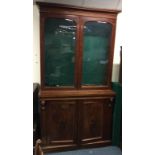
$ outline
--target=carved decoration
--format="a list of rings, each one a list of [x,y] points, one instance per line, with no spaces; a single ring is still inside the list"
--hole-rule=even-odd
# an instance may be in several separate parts
[[[110,100],[112,102],[114,102],[114,97],[111,97]]]
[[[43,99],[41,102],[41,110],[45,110],[45,107],[46,103]]]

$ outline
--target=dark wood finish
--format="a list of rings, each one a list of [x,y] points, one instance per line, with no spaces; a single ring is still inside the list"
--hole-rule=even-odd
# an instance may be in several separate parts
[[[82,145],[88,145],[91,143],[92,145],[98,143],[102,144],[109,143],[111,142],[112,134],[111,130],[112,116],[112,108],[113,104],[110,98],[104,98],[106,99],[94,100],[89,100],[83,101],[82,105],[81,114],[81,128],[80,126],[81,132],[80,130],[81,135],[81,139]]]
[[[95,101],[91,100],[89,101],[83,101],[82,108],[81,112],[82,111],[81,128],[81,139],[82,143],[88,143],[86,142],[100,140],[102,139],[103,121],[103,104],[99,101]]]
[[[79,7],[64,5],[53,4],[49,3],[37,2],[39,6],[40,10],[40,37],[41,59],[41,88],[39,94],[40,100],[41,122],[41,138],[42,142],[41,147],[44,152],[48,152],[52,151],[73,149],[87,147],[92,147],[103,146],[111,144],[112,135],[112,111],[114,102],[113,101],[116,93],[112,91],[111,86],[111,81],[113,58],[114,44],[115,38],[116,20],[117,14],[121,11],[117,10],[96,9]],[[44,22],[47,17],[67,18],[75,20],[77,24],[76,35],[77,40],[76,43],[75,66],[75,83],[74,87],[61,87],[57,88],[51,87],[46,87],[44,84],[44,68],[45,62],[44,55],[45,57],[44,42]],[[110,45],[109,57],[108,66],[107,85],[91,86],[81,86],[82,76],[82,67],[83,45],[83,33],[84,23],[91,20],[95,21],[100,20],[105,21],[111,23],[112,27],[112,33]]]
[[[47,144],[50,145],[62,145],[75,144],[77,140],[77,135],[76,137],[77,129],[77,109],[76,105],[77,107],[76,101],[52,101],[48,100],[50,101],[46,101],[47,103],[45,120],[44,120],[46,123],[46,132]]]
[[[40,100],[44,106],[41,107],[42,125],[42,138],[43,142],[42,144],[43,148],[42,148],[44,152],[48,152],[52,151],[72,149],[83,147],[98,146],[105,146],[111,144],[112,132],[112,113],[114,96],[104,97],[88,97],[66,98],[44,98]]]
[[[45,146],[47,142],[46,141],[46,121],[45,123],[46,116],[45,118],[46,112],[46,104],[44,100],[41,100],[40,103],[40,109],[41,113],[40,115],[41,119],[40,120],[41,124],[40,122],[41,126],[41,137],[43,146]]]
[[[51,3],[40,2],[36,2],[36,5],[37,3],[40,7],[45,8],[45,11],[47,11],[48,7],[50,11],[51,7],[54,8],[61,8],[72,9],[76,11],[76,10],[80,10],[81,12],[81,10],[94,12],[109,13],[116,14],[122,11],[120,10],[106,9],[93,8],[89,8],[77,6],[63,4]]]
[[[107,96],[111,96],[109,97],[116,95],[114,94],[116,93],[111,90],[107,90],[109,89],[105,90],[100,89],[94,90],[90,90],[90,89],[88,90],[48,90],[44,91],[43,89],[43,91],[41,90],[39,94],[40,96],[40,98],[45,98],[43,97],[49,98],[53,97],[58,98],[69,97],[73,97],[77,99],[77,98],[82,97],[96,97],[94,96],[98,97],[103,96],[101,97]]]
[[[41,147],[41,143],[42,143],[40,139],[38,139],[35,144],[35,150],[34,155],[44,155],[43,151]]]

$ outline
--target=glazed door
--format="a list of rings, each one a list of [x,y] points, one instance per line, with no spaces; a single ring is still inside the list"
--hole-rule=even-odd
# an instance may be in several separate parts
[[[77,62],[76,57],[78,50],[78,44],[77,46],[79,32],[78,31],[78,17],[69,15],[55,15],[50,14],[46,15],[42,15],[41,20],[41,32],[41,37],[42,41],[41,48],[41,54],[42,62],[41,60],[42,82],[42,86],[44,89],[55,88],[75,88],[77,81],[76,77],[77,71]]]
[[[83,88],[98,87],[107,87],[109,84],[110,79],[111,81],[111,74],[110,65],[112,65],[112,59],[110,59],[112,55],[112,49],[111,45],[113,36],[112,35],[113,30],[113,26],[108,20],[100,18],[96,18],[84,17],[80,20],[82,20],[82,36],[81,34],[82,42],[82,71],[81,84]]]
[[[109,144],[111,143],[112,133],[112,102],[107,98],[108,99],[98,100],[94,100],[82,101],[81,112],[81,116],[80,120],[81,124],[80,131],[81,145],[101,144]]]
[[[46,141],[46,145],[63,146],[61,145],[75,146],[77,142],[77,105],[76,101],[46,101],[46,103],[44,111],[44,120],[42,120],[44,124]]]

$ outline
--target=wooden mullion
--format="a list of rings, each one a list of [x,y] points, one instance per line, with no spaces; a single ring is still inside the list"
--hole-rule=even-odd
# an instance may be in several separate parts
[[[77,20],[77,21],[76,25],[77,23],[76,37],[76,46],[75,61],[75,81],[74,79],[75,83],[75,88],[78,88],[79,82],[79,66],[78,68],[79,64],[79,47],[80,33],[79,16]]]
[[[78,59],[78,81],[77,88],[80,89],[81,88],[82,80],[82,62],[83,58],[82,60],[83,56],[83,29],[84,25],[83,21],[81,17],[79,17],[79,44]]]

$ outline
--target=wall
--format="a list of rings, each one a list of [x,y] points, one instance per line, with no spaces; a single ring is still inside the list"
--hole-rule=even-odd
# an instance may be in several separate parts
[[[33,5],[33,82],[41,83],[40,82],[40,41],[39,30],[40,32],[39,27],[40,27],[39,20],[39,10],[37,6],[38,5]]]
[[[33,6],[33,82],[37,82],[40,83],[40,47],[39,30],[39,12],[38,7],[35,3]],[[115,45],[114,58],[113,71],[112,76],[112,80],[113,82],[117,82],[118,81],[119,69],[120,54],[119,56],[120,49],[120,46],[122,46],[122,36],[121,29],[122,25],[121,21],[121,12],[118,16],[117,22],[116,37]],[[93,5],[95,4],[96,7],[100,7],[106,6],[106,8],[117,9],[121,9],[121,2],[118,0],[117,1],[117,3],[113,3],[113,8],[111,4],[105,1],[102,1],[102,3],[98,1],[98,3],[94,3],[97,2],[94,0],[90,0],[89,2],[85,0],[86,1],[66,1],[64,0],[63,3],[68,4],[80,5],[78,6],[82,5],[83,6],[94,7]],[[53,2],[57,2],[55,1],[53,0]],[[61,3],[63,2],[61,1],[60,1]],[[117,0],[112,0],[115,1]]]
[[[122,17],[122,13],[120,13],[119,15],[118,13],[117,22],[116,33],[115,42],[114,57],[113,64],[112,79],[113,82],[118,82],[119,78],[119,74],[120,60],[120,46],[124,45],[123,44],[122,38],[123,38],[122,34],[123,34],[122,32],[123,28]]]

